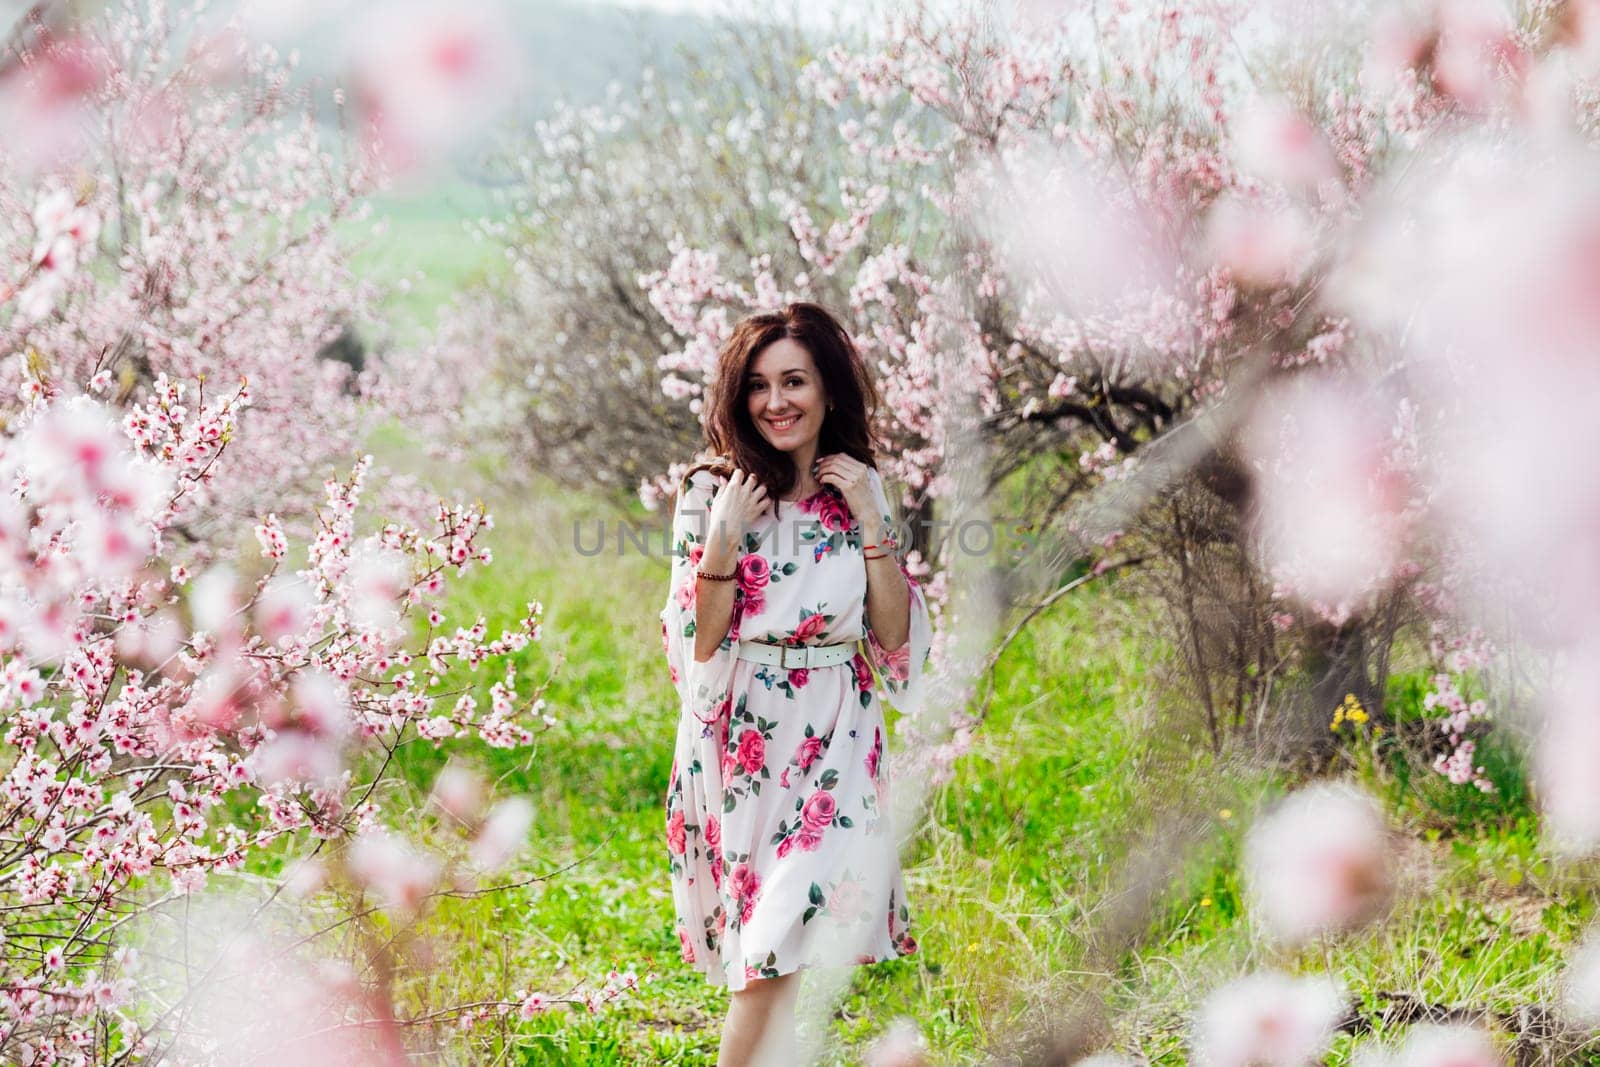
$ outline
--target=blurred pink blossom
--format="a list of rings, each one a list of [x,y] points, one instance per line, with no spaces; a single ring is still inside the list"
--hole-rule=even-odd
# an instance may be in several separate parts
[[[1194,1062],[1201,1067],[1303,1067],[1319,1060],[1332,1038],[1333,1030],[1345,1010],[1345,1000],[1339,986],[1327,977],[1295,977],[1275,972],[1260,972],[1233,981],[1212,993],[1201,1007],[1196,1020],[1194,1035]]]
[[[1600,938],[1592,926],[1581,944],[1570,954],[1562,982],[1562,1007],[1565,1014],[1571,1021],[1590,1030],[1600,1030]]]
[[[1011,276],[1040,284],[1061,311],[1078,315],[1108,314],[1122,306],[1171,297],[1175,290],[1178,268],[1177,254],[1133,187],[1110,170],[1076,153],[1062,151],[1021,155],[1007,161],[1003,174],[993,183],[983,221]]]
[[[926,1067],[928,1062],[926,1041],[917,1025],[908,1018],[897,1018],[875,1039],[868,1049],[864,1061],[867,1067]]]
[[[356,98],[369,125],[371,148],[395,171],[414,169],[461,146],[469,137],[488,126],[516,92],[519,57],[501,5],[490,0],[472,0],[447,6],[420,0],[388,0],[376,6],[353,33]]]
[[[85,139],[95,97],[110,74],[110,63],[102,48],[86,38],[69,37],[59,39],[47,38],[33,52],[28,63],[12,63],[0,81],[0,128],[6,131],[6,149],[25,170],[42,171],[56,166],[73,155]]]
[[[1414,1028],[1393,1059],[1393,1067],[1503,1067],[1504,1062],[1487,1035],[1479,1029],[1457,1026],[1425,1026]]]
[[[1371,797],[1350,785],[1323,781],[1298,790],[1255,821],[1246,841],[1244,874],[1251,907],[1258,923],[1278,941],[1292,945],[1322,934],[1345,930],[1376,918],[1387,910],[1394,890],[1395,875],[1388,831],[1379,807]]]
[[[1352,603],[1384,588],[1400,565],[1407,532],[1411,485],[1389,442],[1392,419],[1385,419],[1383,401],[1342,378],[1304,375],[1265,394],[1241,437],[1245,459],[1257,478],[1254,520],[1267,572],[1301,599],[1329,604]]]
[[[432,803],[448,815],[461,823],[472,824],[479,819],[485,796],[485,785],[478,776],[458,763],[447,763],[436,777],[430,796]]]
[[[1234,197],[1224,197],[1214,204],[1206,219],[1206,246],[1213,261],[1228,270],[1233,281],[1248,288],[1270,289],[1296,282],[1308,266],[1314,247],[1314,232],[1310,221],[1303,211],[1289,206],[1274,210],[1259,204],[1243,202]]]
[[[1325,134],[1305,117],[1282,100],[1264,99],[1258,101],[1241,115],[1233,134],[1235,159],[1242,170],[1258,178],[1302,190],[1315,191],[1325,182],[1338,180],[1338,164]]]
[[[398,915],[409,916],[415,913],[425,899],[437,886],[442,870],[439,858],[420,852],[398,836],[376,829],[361,835],[350,847],[348,855],[349,871],[356,880],[376,894],[386,909]]]
[[[1534,774],[1546,834],[1558,850],[1570,854],[1590,855],[1600,844],[1600,785],[1594,770],[1600,760],[1600,716],[1597,712],[1597,696],[1600,692],[1600,657],[1592,646],[1573,650],[1558,667],[1544,701],[1543,716],[1534,752]]]
[[[500,801],[490,810],[470,847],[470,855],[473,865],[480,870],[490,872],[501,870],[525,845],[534,817],[534,809],[531,801],[525,797],[511,797]]]

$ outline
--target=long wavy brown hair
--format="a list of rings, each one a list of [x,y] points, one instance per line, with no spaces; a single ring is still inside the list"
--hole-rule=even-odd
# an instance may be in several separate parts
[[[880,400],[871,374],[845,327],[828,311],[816,303],[796,302],[773,312],[750,315],[738,323],[721,351],[704,424],[707,459],[693,464],[683,477],[684,486],[696,471],[704,469],[726,478],[736,469],[755,473],[775,503],[794,488],[799,476],[789,455],[771,446],[755,426],[747,408],[747,379],[752,362],[768,345],[787,337],[808,350],[821,377],[831,409],[825,413],[816,454],[845,453],[870,466],[876,467],[870,426]]]

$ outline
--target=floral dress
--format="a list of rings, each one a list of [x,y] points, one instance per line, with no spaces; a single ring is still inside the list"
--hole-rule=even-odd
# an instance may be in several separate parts
[[[666,802],[666,841],[682,956],[714,984],[740,990],[749,982],[817,965],[838,966],[895,959],[916,951],[889,813],[884,718],[875,681],[903,713],[917,713],[932,635],[924,593],[902,566],[910,607],[910,640],[891,652],[881,648],[866,614],[867,582],[860,526],[840,497],[827,487],[802,502],[782,502],[745,532],[730,633],[706,663],[694,661],[696,569],[703,551],[711,498],[724,481],[702,469],[680,493],[673,526],[674,552],[669,596],[661,614],[666,657],[681,701],[674,760]],[[791,670],[734,657],[741,638],[793,645],[859,643],[853,659],[833,666]],[[893,522],[878,473],[869,468],[872,490],[886,525]]]

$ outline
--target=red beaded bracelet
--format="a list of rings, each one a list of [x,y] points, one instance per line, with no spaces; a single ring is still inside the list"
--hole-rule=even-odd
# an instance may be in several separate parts
[[[726,581],[733,580],[737,575],[737,571],[722,575],[710,573],[703,570],[696,570],[697,577],[703,578],[716,581]]]

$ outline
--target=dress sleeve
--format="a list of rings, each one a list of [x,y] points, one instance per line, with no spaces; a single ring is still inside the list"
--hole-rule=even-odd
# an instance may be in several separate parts
[[[914,718],[922,711],[927,686],[928,664],[932,643],[932,628],[925,594],[896,551],[896,561],[906,582],[909,602],[909,636],[905,644],[893,650],[885,650],[878,641],[864,610],[867,650],[880,675],[883,694],[902,714]],[[888,503],[881,479],[876,469],[869,468],[869,478],[876,503],[888,531],[898,529],[894,514]]]
[[[694,659],[696,616],[695,606],[696,584],[695,572],[703,552],[708,525],[708,511],[713,491],[713,476],[707,471],[696,472],[687,489],[679,489],[673,518],[671,579],[666,603],[661,612],[663,640],[671,677],[679,696],[680,710],[693,713],[700,722],[715,722],[728,702],[735,661],[733,644],[737,637],[740,604],[736,603],[731,631],[706,663]]]

